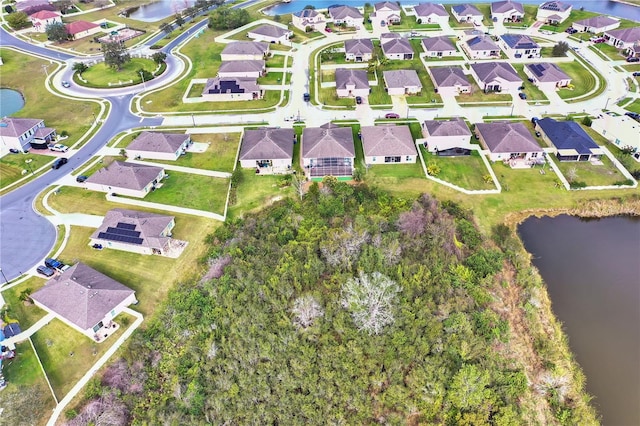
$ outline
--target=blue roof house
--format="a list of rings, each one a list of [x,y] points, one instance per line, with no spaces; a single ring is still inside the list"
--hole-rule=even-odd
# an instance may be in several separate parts
[[[587,161],[598,160],[603,154],[602,150],[585,131],[579,124],[573,121],[557,121],[548,117],[537,121],[536,127],[541,133],[542,138],[555,149],[555,153],[559,161],[563,162],[568,161]]]
[[[541,57],[541,47],[529,36],[522,34],[505,34],[500,37],[498,43],[505,52],[509,58],[513,59],[524,58],[537,58]]]

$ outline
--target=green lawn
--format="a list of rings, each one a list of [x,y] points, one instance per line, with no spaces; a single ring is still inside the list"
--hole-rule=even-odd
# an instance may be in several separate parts
[[[512,22],[505,22],[504,25],[506,28],[513,27],[519,28],[520,27],[528,27],[535,23],[536,19],[535,19],[537,12],[537,5],[531,5],[523,4],[525,15],[522,22],[510,23]]]
[[[527,95],[527,100],[547,100],[546,96],[537,86],[532,83],[528,82],[528,77],[524,72],[524,68],[525,64],[514,63],[512,65],[522,79],[524,88],[523,92]]]
[[[476,83],[471,79],[470,79],[472,86],[472,93],[468,94],[459,94],[457,97],[457,101],[460,103],[477,102],[493,102],[508,101],[512,101],[512,96],[508,94],[496,93],[497,92],[489,93],[484,93]]]
[[[403,10],[401,10],[401,22],[397,24],[393,24],[389,26],[389,31],[399,31],[422,30],[440,30],[440,24],[424,23],[417,23],[416,16],[407,16]]]
[[[225,172],[232,173],[241,133],[212,133],[208,134],[192,134],[191,138],[194,142],[209,143],[207,150],[203,153],[196,153],[188,152],[184,155],[180,156],[176,161],[160,160],[148,160],[156,163],[169,164],[192,168]]]
[[[599,52],[606,57],[612,60],[620,60],[625,59],[626,56],[624,55],[622,50],[618,49],[617,48],[606,43],[595,43],[589,48],[595,51]]]
[[[265,76],[257,78],[258,84],[263,85],[261,84],[268,85],[273,85],[286,84],[285,77],[289,73],[277,72],[269,72]]]
[[[392,101],[391,97],[387,92],[385,88],[384,80],[382,78],[382,74],[379,74],[379,84],[376,86],[371,86],[371,92],[368,98],[369,105],[391,105]]]
[[[378,66],[376,70],[381,84],[384,85],[384,82],[382,78],[384,71],[393,70],[407,70],[412,69],[416,71],[422,84],[422,92],[421,96],[412,96],[408,97],[408,103],[422,103],[434,101],[438,104],[442,102],[440,95],[435,92],[434,84],[426,71],[424,66],[416,54],[414,60],[391,60],[385,61]],[[378,51],[378,57],[383,57],[379,45],[374,44],[374,48]],[[419,40],[412,40],[415,42],[419,45]],[[413,43],[415,50],[415,43]]]
[[[567,88],[561,88],[558,92],[559,96],[563,99],[577,98],[593,90],[596,84],[596,80],[592,74],[577,60],[573,60],[575,61],[558,63],[557,65],[571,77],[574,88],[572,90]]]
[[[125,314],[121,314],[114,320],[122,326],[103,343],[96,343],[91,339],[59,320],[55,319],[36,332],[31,338],[58,400],[62,399],[75,384],[127,328],[122,321],[126,316],[131,323],[133,318]]]
[[[340,98],[337,96],[336,87],[331,87],[329,88],[319,88],[319,102],[326,105],[335,106],[342,106],[351,107],[351,110],[355,105],[355,98]]]
[[[242,175],[242,180],[237,189],[237,200],[235,204],[229,208],[229,217],[233,218],[242,216],[242,214],[258,210],[280,198],[294,195],[291,187],[282,187],[282,177],[273,175],[256,175],[254,168],[249,169],[241,169]]]
[[[443,180],[469,190],[496,189],[492,180],[485,181],[485,177],[490,174],[479,154],[474,150],[470,156],[452,157],[443,157],[428,153],[423,146],[420,147],[426,165],[434,163],[440,167],[441,171],[436,177]]]
[[[32,175],[31,171],[34,172],[44,165],[53,161],[55,157],[48,155],[37,154],[38,150],[30,150],[28,154],[8,154],[1,158],[0,159],[0,188],[4,188],[23,177],[23,176]],[[25,160],[33,160],[29,163],[26,163]],[[28,172],[23,175],[24,170]]]
[[[269,67],[274,68],[280,68],[284,67],[285,63],[286,56],[281,54],[275,54],[267,58],[266,63],[266,67],[269,68]]]
[[[97,163],[90,167],[86,169],[80,169],[82,175],[90,176],[94,173],[103,168],[107,167],[114,161],[125,161],[127,158],[120,156],[105,156],[100,159]]]
[[[83,79],[87,81],[89,86],[100,87],[110,87],[110,85],[118,85],[122,83],[132,81],[132,84],[142,83],[142,78],[138,71],[144,69],[152,73],[157,67],[153,60],[142,58],[132,58],[130,62],[124,64],[121,70],[117,70],[107,66],[104,61],[92,66],[82,74]]]
[[[202,83],[195,83],[191,85],[188,93],[187,96],[189,98],[201,97],[204,90],[206,86],[206,84]]]
[[[578,182],[584,182],[588,186],[601,186],[612,185],[617,182],[621,182],[627,180],[617,168],[616,168],[608,157],[603,156],[601,160],[604,165],[594,165],[589,162],[561,162],[554,158],[553,160],[559,168],[568,181],[572,171],[575,171],[576,177],[573,181]]]
[[[13,321],[17,321],[23,331],[27,329],[45,315],[45,311],[37,307],[32,302],[24,302],[19,299],[22,292],[29,289],[34,293],[44,285],[46,280],[35,276],[30,278],[18,285],[10,288],[2,292],[2,296],[8,307],[5,320]]]
[[[394,181],[400,184],[403,180],[415,178],[424,178],[424,172],[419,159],[414,164],[381,164],[369,166],[366,170],[365,181],[377,182],[381,180],[389,182]]]
[[[640,113],[640,99],[636,99],[635,101],[625,106],[624,108],[629,111],[633,112]]]
[[[213,212],[220,214],[224,214],[224,207],[226,200],[229,183],[228,179],[219,178],[172,171],[166,171],[171,176],[162,181],[162,187],[148,194],[144,199],[144,201]]]
[[[622,67],[624,70],[629,72],[640,71],[640,63],[636,63],[634,64],[626,65],[622,65]],[[638,78],[637,76],[634,78]]]

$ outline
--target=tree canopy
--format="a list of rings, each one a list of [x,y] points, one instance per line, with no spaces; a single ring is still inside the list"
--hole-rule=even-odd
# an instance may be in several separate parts
[[[61,22],[54,22],[46,25],[46,30],[47,38],[50,40],[59,42],[68,40],[69,35],[65,25]]]
[[[102,46],[104,57],[105,64],[110,67],[120,70],[124,64],[130,61],[130,55],[126,47],[123,43],[115,42],[110,43],[104,43]]]
[[[228,7],[221,7],[211,12],[209,20],[208,27],[215,30],[225,30],[234,29],[247,24],[252,20],[248,11],[244,9],[232,9]]]

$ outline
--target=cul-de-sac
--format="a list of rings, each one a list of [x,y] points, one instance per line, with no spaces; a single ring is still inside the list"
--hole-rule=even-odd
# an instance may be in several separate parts
[[[640,418],[637,406],[617,414],[591,384],[591,373],[557,315],[557,302],[533,258],[543,256],[521,241],[520,225],[529,217],[566,215],[584,218],[640,216],[640,6],[637,0],[602,2],[504,0],[486,3],[384,1],[262,0],[2,0],[0,9],[0,424],[28,425],[229,424],[332,424],[549,425],[632,424]],[[629,374],[626,407],[640,394],[638,369]],[[628,271],[640,281],[637,258]],[[627,233],[640,241],[636,220]],[[611,352],[626,351],[612,343]]]

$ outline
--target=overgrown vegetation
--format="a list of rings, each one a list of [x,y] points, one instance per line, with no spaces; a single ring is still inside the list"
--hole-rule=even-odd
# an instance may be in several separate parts
[[[208,254],[200,261],[211,269],[202,280],[185,281],[174,288],[145,331],[135,335],[123,359],[110,366],[88,396],[90,404],[69,414],[81,417],[92,407],[120,407],[109,415],[132,423],[237,424],[465,424],[469,425],[558,424],[596,424],[581,388],[583,383],[570,358],[559,327],[546,321],[549,306],[540,280],[524,258],[517,240],[505,225],[495,231],[497,246],[482,236],[468,211],[449,201],[442,205],[426,194],[414,201],[395,198],[377,190],[326,179],[321,186],[314,182],[302,200],[288,198],[258,213],[230,221],[207,238]]]

